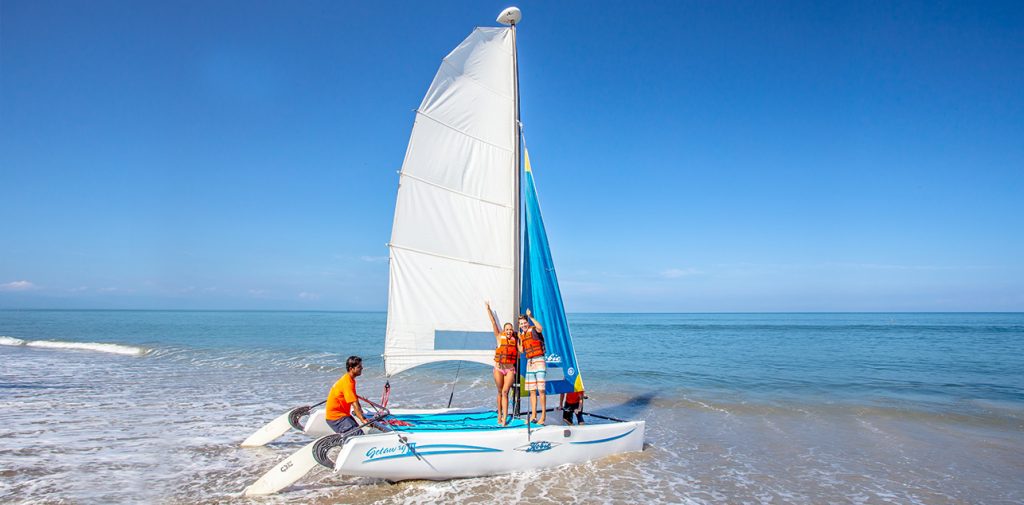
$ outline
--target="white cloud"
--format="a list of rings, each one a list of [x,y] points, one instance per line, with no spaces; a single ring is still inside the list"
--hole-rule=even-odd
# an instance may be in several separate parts
[[[251,296],[258,297],[267,294],[267,291],[263,289],[249,289],[247,293]]]
[[[350,264],[356,260],[363,262],[372,263],[387,262],[389,258],[387,255],[362,255],[356,256],[344,254],[332,254],[333,259],[343,263]]]
[[[36,289],[36,287],[32,282],[24,280],[14,281],[3,284],[0,284],[0,291],[25,291],[29,290]]]
[[[702,273],[698,270],[693,268],[680,269],[676,268],[672,268],[663,271],[659,273],[660,277],[668,279],[675,279],[699,274]]]
[[[320,297],[320,295],[315,293],[304,292],[300,292],[298,295],[299,298],[305,300],[318,300]]]
[[[971,265],[959,266],[925,265],[884,264],[866,263],[851,263],[838,262],[834,263],[826,263],[822,265],[825,267],[831,267],[857,269],[876,270],[912,270],[935,271],[964,270],[979,270],[990,269],[993,267],[985,266]]]

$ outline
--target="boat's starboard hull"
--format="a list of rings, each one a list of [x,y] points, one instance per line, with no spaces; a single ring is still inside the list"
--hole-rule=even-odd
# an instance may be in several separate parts
[[[344,474],[380,478],[394,481],[420,479],[437,480],[505,474],[519,471],[551,467],[569,463],[580,463],[620,453],[642,451],[645,425],[643,420],[577,426],[544,426],[527,429],[384,433],[355,437],[349,440],[338,455],[335,470]]]

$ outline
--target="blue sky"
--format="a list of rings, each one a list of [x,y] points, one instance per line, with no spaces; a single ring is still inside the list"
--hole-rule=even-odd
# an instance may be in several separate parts
[[[1024,311],[1024,5],[1019,2],[737,2],[585,3],[525,1],[519,40],[523,122],[568,311]],[[0,308],[143,308],[384,310],[387,296],[387,249],[398,176],[415,109],[443,57],[476,26],[490,26],[505,2],[67,2],[3,0],[0,14]]]

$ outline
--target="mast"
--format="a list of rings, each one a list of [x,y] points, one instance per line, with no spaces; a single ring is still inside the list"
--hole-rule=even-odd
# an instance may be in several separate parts
[[[515,123],[514,127],[515,137],[514,188],[515,193],[514,204],[515,223],[514,230],[515,237],[514,242],[514,277],[513,310],[514,318],[522,312],[520,307],[522,283],[521,277],[522,253],[522,215],[522,209],[521,202],[522,192],[521,188],[522,174],[521,168],[522,164],[522,143],[521,134],[518,66],[516,32],[516,25],[514,21],[511,25],[513,44]]]
[[[514,230],[514,270],[513,317],[517,318],[521,311],[520,304],[521,300],[522,278],[521,268],[522,262],[522,231],[521,178],[521,159],[522,155],[521,136],[520,107],[516,29],[516,23],[512,22],[511,26],[513,47],[515,120],[514,128],[515,136],[515,163],[514,168],[515,178],[514,189],[515,193],[514,204],[515,223]],[[519,360],[517,360],[515,381],[514,406],[512,411],[517,419],[520,415],[520,406],[522,373]]]
[[[514,240],[513,307],[513,318],[518,318],[521,309],[520,305],[522,284],[522,256],[522,218],[521,213],[522,149],[518,68],[518,51],[516,37],[516,26],[521,19],[521,11],[516,7],[508,7],[500,14],[496,21],[510,26],[512,38],[513,54],[513,79],[515,115],[513,127],[514,131],[514,164],[513,168],[514,180]],[[521,369],[517,359],[515,380],[514,385],[512,415],[519,417]]]

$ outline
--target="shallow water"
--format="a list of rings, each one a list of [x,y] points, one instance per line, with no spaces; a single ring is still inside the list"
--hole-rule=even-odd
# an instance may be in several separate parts
[[[292,489],[258,503],[388,503],[485,502],[524,499],[539,503],[651,501],[685,503],[1021,503],[1024,496],[1024,314],[574,314],[569,317],[592,412],[647,421],[646,450],[580,465],[487,478],[396,484],[337,475],[320,468]],[[52,311],[0,311],[0,390],[0,502],[137,503],[244,503],[239,491],[307,440],[295,433],[266,448],[242,449],[237,444],[259,426],[295,405],[319,402],[351,353],[363,355],[367,366],[359,391],[370,397],[380,394],[384,313]],[[444,407],[457,374],[456,405],[489,405],[493,388],[487,367],[441,363],[394,376],[391,406]]]

